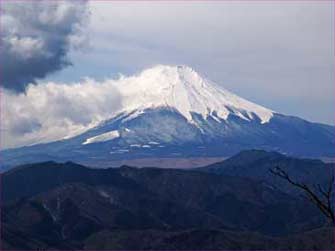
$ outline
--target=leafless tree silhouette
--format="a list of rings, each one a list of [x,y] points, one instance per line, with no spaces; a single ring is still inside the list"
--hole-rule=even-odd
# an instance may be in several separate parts
[[[277,167],[270,169],[271,173],[285,180],[294,186],[304,191],[307,196],[311,201],[312,203],[316,205],[325,216],[330,219],[334,226],[335,224],[334,205],[332,200],[333,196],[334,182],[334,171],[332,174],[330,182],[327,188],[323,188],[320,184],[314,185],[314,189],[307,185],[306,184],[295,181],[290,177],[286,171],[277,166]]]

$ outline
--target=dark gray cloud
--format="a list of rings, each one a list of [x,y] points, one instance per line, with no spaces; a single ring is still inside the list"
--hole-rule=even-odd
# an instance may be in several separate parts
[[[23,92],[29,83],[33,83],[37,79],[43,78],[50,73],[57,71],[71,64],[66,55],[73,44],[80,42],[81,30],[81,26],[86,19],[87,15],[87,10],[86,1],[55,1],[49,2],[45,1],[25,2],[5,2],[2,7],[1,28],[1,45],[0,50],[1,56],[0,60],[1,70],[1,85],[6,88],[18,92]]]

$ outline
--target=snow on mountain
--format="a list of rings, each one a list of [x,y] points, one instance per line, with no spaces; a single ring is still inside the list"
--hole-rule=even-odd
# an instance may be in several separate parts
[[[120,135],[118,131],[116,130],[115,130],[105,133],[92,137],[89,138],[85,140],[85,142],[81,143],[84,145],[93,143],[102,142],[114,139],[120,137]]]
[[[261,121],[261,123],[268,123],[274,112],[270,110],[239,97],[220,86],[202,76],[188,66],[173,66],[159,65],[143,71],[139,75],[122,79],[120,83],[116,86],[122,97],[122,108],[120,112],[125,113],[136,111],[131,118],[133,118],[142,113],[145,109],[149,109],[161,107],[170,107],[174,109],[184,116],[189,122],[193,122],[191,112],[200,114],[205,118],[211,115],[215,119],[226,119],[230,113],[246,120],[252,120],[257,116]]]
[[[117,81],[111,81],[109,84],[114,86],[121,98],[121,106],[117,111],[112,110],[109,119],[115,118],[121,114],[123,114],[122,124],[144,115],[148,111],[168,108],[178,113],[186,119],[188,123],[196,126],[202,133],[204,130],[203,125],[193,119],[192,114],[200,115],[205,121],[210,117],[220,123],[220,120],[227,120],[229,115],[232,114],[246,121],[259,120],[261,124],[268,123],[273,116],[273,111],[258,105],[239,97],[213,82],[203,77],[191,68],[183,65],[176,66],[159,65],[143,71],[138,75],[127,77],[123,77]],[[110,132],[103,132],[92,137],[86,137],[82,143],[84,145],[116,139],[120,137],[125,137],[127,131],[121,135],[117,130]],[[195,139],[194,133],[188,135],[190,129],[186,129],[183,135],[179,135],[169,130],[168,135],[164,141],[169,141],[173,138],[177,140],[188,138],[188,141]],[[162,135],[167,132],[159,129]],[[180,130],[180,125],[178,128],[174,128],[173,131]],[[140,137],[136,134],[136,141]],[[212,134],[219,133],[215,130]],[[101,123],[98,127],[100,127],[105,123]],[[171,119],[168,123],[172,123]]]

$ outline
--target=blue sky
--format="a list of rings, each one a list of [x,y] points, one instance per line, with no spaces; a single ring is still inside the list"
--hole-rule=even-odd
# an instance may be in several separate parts
[[[299,116],[312,121],[334,124],[334,7],[332,1],[298,1],[288,2],[274,1],[232,2],[228,1],[216,2],[160,2],[156,3],[143,1],[138,3],[130,2],[125,3],[115,2],[89,2],[90,19],[86,27],[88,44],[82,49],[69,52],[73,65],[48,77],[52,80],[75,81],[85,76],[102,79],[119,74],[131,74],[156,64],[186,64],[237,94],[281,113]]]

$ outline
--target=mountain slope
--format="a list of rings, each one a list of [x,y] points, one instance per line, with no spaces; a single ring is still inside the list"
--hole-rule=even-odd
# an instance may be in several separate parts
[[[299,118],[280,114],[246,100],[235,95],[200,75],[190,68],[185,66],[157,66],[133,77],[123,78],[119,84],[115,86],[122,98],[121,108],[116,111],[110,111],[110,118],[81,134],[73,137],[54,142],[15,149],[1,151],[3,169],[20,164],[46,160],[65,161],[70,160],[91,165],[96,162],[98,166],[109,166],[109,161],[113,160],[157,157],[222,156],[229,156],[242,150],[251,149],[260,149],[277,151],[290,155],[309,157],[335,157],[335,134],[334,127],[306,121]]]
[[[297,238],[294,245],[302,248],[306,240],[298,242],[303,232],[327,226],[326,222],[317,209],[308,201],[270,188],[262,183],[245,178],[204,173],[195,171],[149,168],[139,169],[125,166],[120,168],[106,169],[92,169],[72,163],[61,164],[47,162],[15,168],[3,174],[2,185],[3,208],[2,209],[3,243],[14,249],[42,249],[81,249],[85,247],[97,249],[146,249],[162,247],[178,249],[189,248],[198,245],[204,248],[226,248],[247,249],[268,246],[272,243],[279,248],[282,247],[289,248],[292,242],[291,237]],[[311,234],[315,237],[319,236],[313,243],[316,249],[321,248],[320,234]],[[207,239],[214,235],[215,239]]]

